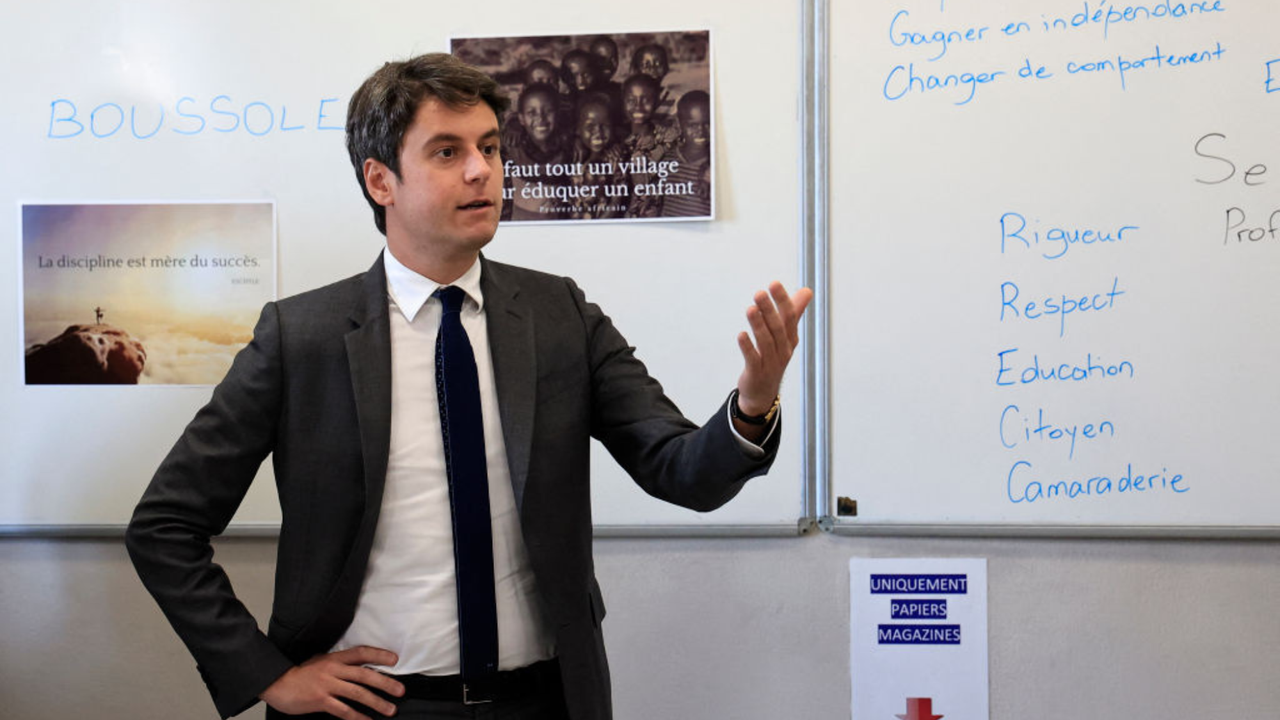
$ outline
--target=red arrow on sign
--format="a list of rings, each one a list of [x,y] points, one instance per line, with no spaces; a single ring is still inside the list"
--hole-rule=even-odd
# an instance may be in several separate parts
[[[934,715],[932,711],[932,698],[906,698],[907,714],[895,714],[901,720],[939,720],[944,715]]]

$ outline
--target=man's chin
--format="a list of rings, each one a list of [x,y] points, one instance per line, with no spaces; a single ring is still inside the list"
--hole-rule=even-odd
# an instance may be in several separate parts
[[[493,221],[474,226],[466,235],[466,243],[478,250],[482,248],[490,242],[496,234],[498,227],[498,221],[495,217]]]

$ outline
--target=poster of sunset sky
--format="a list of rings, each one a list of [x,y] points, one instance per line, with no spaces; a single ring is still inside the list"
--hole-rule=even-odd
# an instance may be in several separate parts
[[[263,304],[275,298],[275,209],[273,201],[239,202],[118,204],[23,204],[21,212],[23,333],[26,384],[113,384],[196,385],[216,384],[229,369],[234,354],[252,338],[252,331]]]

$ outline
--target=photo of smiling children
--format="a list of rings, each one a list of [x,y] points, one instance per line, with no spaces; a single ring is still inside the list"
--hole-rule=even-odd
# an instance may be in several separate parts
[[[451,52],[466,62],[484,70],[500,83],[513,102],[504,120],[502,150],[505,177],[503,222],[708,220],[714,217],[714,153],[709,31],[678,31],[672,32],[453,39]]]

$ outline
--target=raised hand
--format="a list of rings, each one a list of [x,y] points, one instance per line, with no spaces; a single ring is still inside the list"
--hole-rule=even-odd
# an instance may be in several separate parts
[[[744,359],[744,369],[738,380],[738,406],[745,415],[763,415],[770,409],[777,395],[784,372],[799,341],[798,332],[799,321],[813,297],[810,288],[802,288],[790,296],[781,282],[773,281],[767,291],[757,291],[754,296],[754,304],[746,311],[751,333],[740,332],[737,339]]]

